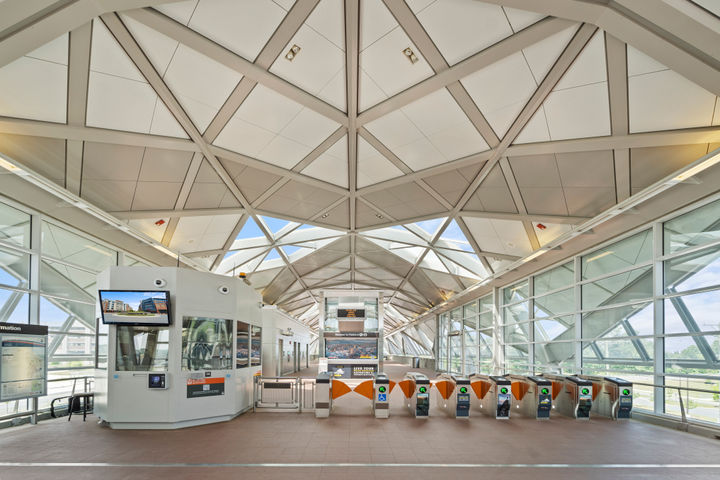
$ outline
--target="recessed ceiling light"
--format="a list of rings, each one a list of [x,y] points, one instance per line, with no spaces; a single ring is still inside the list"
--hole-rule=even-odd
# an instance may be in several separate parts
[[[291,62],[299,52],[301,49],[301,47],[295,44],[288,50],[284,58]]]
[[[403,54],[407,57],[409,61],[413,64],[417,63],[419,59],[410,47],[407,47],[407,48],[403,50]]]
[[[322,215],[321,218],[327,218],[329,215],[329,213],[326,213]]]
[[[374,215],[379,219],[383,219],[384,218],[383,215],[379,214]]]

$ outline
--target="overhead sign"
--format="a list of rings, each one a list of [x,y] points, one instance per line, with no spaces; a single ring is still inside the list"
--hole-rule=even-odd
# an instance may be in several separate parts
[[[378,332],[326,332],[323,334],[325,338],[331,338],[352,337],[378,337]]]
[[[4,401],[43,396],[47,394],[47,358],[48,326],[37,325],[0,323],[0,401]]]
[[[337,318],[365,318],[365,309],[338,309],[337,314]]]

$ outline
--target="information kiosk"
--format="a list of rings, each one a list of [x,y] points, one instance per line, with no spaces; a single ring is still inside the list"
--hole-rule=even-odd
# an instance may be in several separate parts
[[[104,323],[108,325],[107,368],[95,370],[95,411],[100,419],[116,429],[171,429],[228,420],[252,407],[253,375],[261,373],[261,297],[254,289],[240,279],[182,268],[166,267],[111,267],[98,275],[97,283],[99,290],[98,310]]]

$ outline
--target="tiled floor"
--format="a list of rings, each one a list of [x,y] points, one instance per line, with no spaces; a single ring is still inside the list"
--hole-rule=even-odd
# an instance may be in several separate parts
[[[402,406],[402,394],[397,388],[392,395],[391,417],[385,421],[369,416],[369,401],[353,393],[339,399],[330,419],[316,419],[312,413],[247,413],[229,422],[174,431],[114,431],[89,422],[59,420],[6,430],[0,433],[0,480],[53,478],[92,479],[137,479],[292,478],[434,479],[443,478],[523,479],[545,477],[556,479],[703,479],[720,478],[720,468],[670,468],[656,465],[719,464],[720,442],[634,421],[619,423],[597,418],[585,423],[559,417],[543,422],[517,417],[505,422],[476,415],[468,421],[449,419],[440,410],[432,409],[428,420],[412,419]],[[395,379],[405,370],[400,366],[386,368]],[[7,462],[26,462],[31,466],[10,466]],[[323,465],[303,466],[281,466],[289,463]],[[400,466],[366,466],[377,464],[407,464]],[[59,464],[46,467],[37,465],[53,461]],[[339,466],[341,462],[364,466]]]

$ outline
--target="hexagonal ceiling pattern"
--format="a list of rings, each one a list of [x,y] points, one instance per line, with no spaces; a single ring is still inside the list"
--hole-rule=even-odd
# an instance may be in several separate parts
[[[157,0],[114,1],[102,16],[88,6],[67,19],[65,3],[36,13],[13,2],[0,2],[0,93],[0,151],[211,271],[229,275],[246,274],[265,300],[315,326],[319,291],[330,289],[382,289],[391,329],[399,328],[420,313],[542,248],[579,224],[706,154],[720,138],[720,31],[718,14],[702,2],[678,1],[654,6],[629,2],[621,22],[614,7],[576,0],[541,2],[531,0],[193,0],[176,2]],[[43,30],[19,43],[16,38],[31,16]]]

